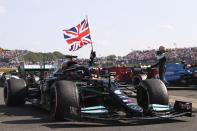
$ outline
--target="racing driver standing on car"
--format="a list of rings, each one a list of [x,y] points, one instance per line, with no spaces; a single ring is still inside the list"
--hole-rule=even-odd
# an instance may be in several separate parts
[[[160,46],[158,51],[156,52],[157,54],[157,60],[158,60],[160,61],[156,64],[150,67],[159,67],[159,76],[160,80],[164,82],[166,84],[168,83],[164,80],[164,76],[166,68],[166,55],[165,57],[167,50],[164,46]]]

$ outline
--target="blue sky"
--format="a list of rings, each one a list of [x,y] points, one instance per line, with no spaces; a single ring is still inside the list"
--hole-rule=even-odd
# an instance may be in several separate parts
[[[167,48],[182,47],[192,47],[197,46],[197,7],[196,9],[197,1],[195,0],[0,0],[0,46],[7,49],[25,49],[38,52],[46,52],[59,51],[65,54],[69,54],[76,55],[81,58],[88,58],[91,49],[91,45],[85,46],[76,52],[68,52],[69,47],[63,37],[62,30],[70,28],[79,24],[87,15],[89,20],[89,25],[94,49],[97,53],[97,56],[106,56],[112,54],[119,56],[127,55],[132,50],[136,50],[155,49],[162,45],[166,46]]]

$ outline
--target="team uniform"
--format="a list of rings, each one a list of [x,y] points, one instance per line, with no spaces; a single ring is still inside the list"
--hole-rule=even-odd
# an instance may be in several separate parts
[[[161,46],[160,46],[158,51],[157,52],[157,60],[159,60],[159,62],[151,67],[159,67],[159,75],[160,81],[161,79],[164,83],[165,82],[164,77],[165,72],[166,68],[166,55],[165,57],[167,49],[165,47]]]

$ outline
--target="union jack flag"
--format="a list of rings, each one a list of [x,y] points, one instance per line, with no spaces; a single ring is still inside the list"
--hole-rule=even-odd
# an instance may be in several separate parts
[[[92,43],[90,35],[90,32],[88,24],[88,20],[87,18],[85,19],[79,24],[77,26],[67,30],[63,30],[64,36],[64,37],[66,41],[70,46],[71,48],[70,47],[69,51],[74,51],[78,50],[84,46],[85,45],[90,44]]]

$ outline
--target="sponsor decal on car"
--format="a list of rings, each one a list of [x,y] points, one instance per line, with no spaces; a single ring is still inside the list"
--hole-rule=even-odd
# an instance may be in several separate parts
[[[123,95],[118,95],[119,98],[129,98],[127,96]]]
[[[118,94],[122,94],[123,93],[119,90],[115,90],[114,93],[120,95]]]
[[[132,100],[130,99],[123,99],[123,102],[132,102]]]
[[[173,75],[175,73],[173,72],[166,72],[167,75]]]
[[[132,103],[128,103],[125,105],[130,106],[136,105],[137,104],[130,102]]]

